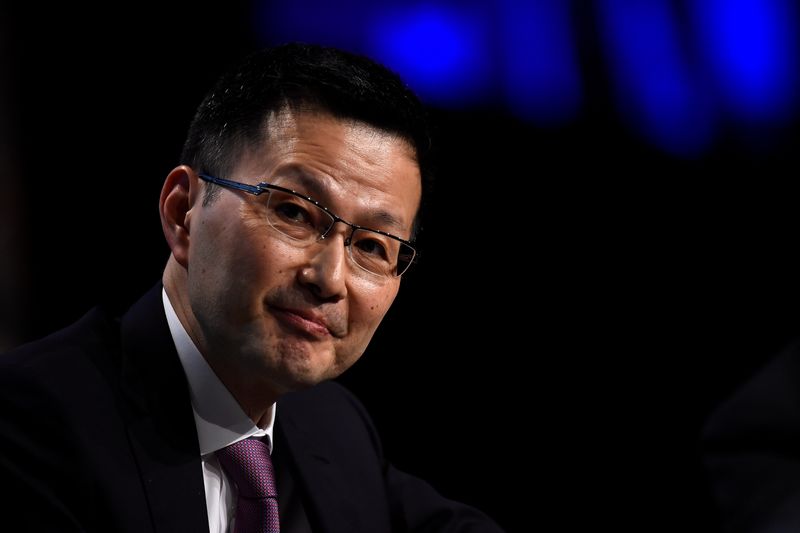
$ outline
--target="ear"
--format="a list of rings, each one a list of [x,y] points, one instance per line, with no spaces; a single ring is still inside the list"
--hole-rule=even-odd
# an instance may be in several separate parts
[[[159,208],[163,231],[167,242],[177,262],[187,269],[189,253],[191,212],[196,203],[201,201],[200,183],[194,171],[186,165],[181,165],[172,170],[166,178],[160,195]]]

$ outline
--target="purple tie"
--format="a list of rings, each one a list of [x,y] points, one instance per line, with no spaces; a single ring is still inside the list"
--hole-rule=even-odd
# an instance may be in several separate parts
[[[237,486],[238,494],[235,521],[235,533],[280,533],[276,486],[273,468],[267,444],[257,439],[245,439],[217,451],[217,456],[224,469]]]

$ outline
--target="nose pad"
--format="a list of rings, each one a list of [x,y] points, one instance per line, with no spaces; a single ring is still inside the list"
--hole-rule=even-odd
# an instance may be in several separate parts
[[[340,222],[348,227],[349,233],[344,239],[342,244],[346,251],[349,258],[352,259],[351,244],[355,232],[358,228],[342,220],[336,220],[326,232],[320,234],[318,241],[324,241],[329,240],[329,237],[336,234],[333,230],[338,222]]]
[[[349,253],[343,243],[349,239],[336,233],[329,233],[324,240],[320,239],[316,244],[311,246],[308,261],[298,272],[299,281],[309,287],[314,294],[323,299],[340,299],[346,291],[345,281],[348,267],[346,257]]]

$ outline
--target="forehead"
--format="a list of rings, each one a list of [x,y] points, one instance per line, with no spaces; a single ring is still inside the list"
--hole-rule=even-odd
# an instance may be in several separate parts
[[[392,215],[405,230],[410,231],[421,198],[421,183],[420,170],[413,147],[402,138],[359,121],[340,119],[329,114],[315,111],[296,111],[285,109],[269,116],[265,124],[265,141],[240,161],[236,174],[247,181],[258,180],[297,188],[321,201],[334,203],[330,207],[335,210],[353,209],[354,214],[336,213],[346,218],[369,211]],[[354,220],[362,225],[367,222]]]
[[[266,143],[262,148],[272,153],[273,157],[287,156],[297,151],[311,155],[316,154],[323,155],[326,149],[338,155],[353,155],[368,158],[377,158],[376,163],[384,162],[380,158],[403,158],[417,165],[416,154],[411,144],[400,136],[359,120],[337,117],[327,112],[313,109],[292,109],[284,107],[279,111],[271,113],[267,116],[264,125]]]

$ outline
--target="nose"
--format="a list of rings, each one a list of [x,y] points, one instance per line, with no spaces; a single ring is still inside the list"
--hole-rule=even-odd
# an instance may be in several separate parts
[[[315,296],[326,301],[338,301],[345,297],[347,292],[346,283],[347,267],[347,251],[344,244],[345,236],[340,232],[331,232],[326,238],[315,243],[307,248],[308,260],[298,271],[298,278],[302,285],[306,286]]]

